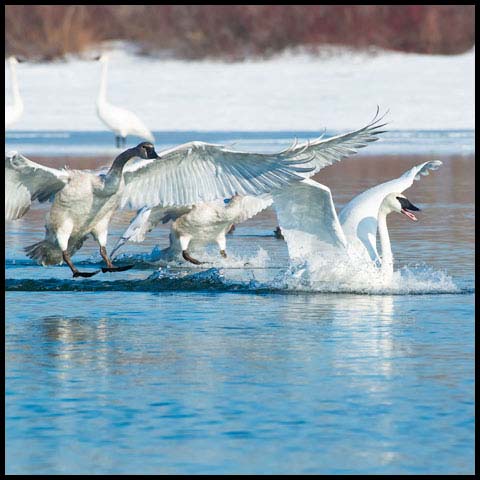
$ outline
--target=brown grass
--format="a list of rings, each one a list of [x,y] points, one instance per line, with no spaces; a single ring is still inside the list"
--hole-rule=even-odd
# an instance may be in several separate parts
[[[290,47],[304,46],[313,50],[325,44],[346,45],[355,48],[377,47],[396,50],[434,54],[452,54],[464,52],[475,44],[475,5],[408,5],[404,6],[380,5],[137,5],[6,5],[6,55],[13,54],[36,60],[49,60],[62,57],[69,53],[80,53],[104,40],[124,40],[134,42],[149,54],[168,52],[177,57],[190,59],[216,57],[228,60],[240,60],[253,56],[268,56]]]

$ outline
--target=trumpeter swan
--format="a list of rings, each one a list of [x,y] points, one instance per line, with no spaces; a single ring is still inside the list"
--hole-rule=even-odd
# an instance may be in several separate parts
[[[104,53],[99,58],[102,65],[102,70],[100,87],[97,99],[97,113],[99,118],[109,129],[113,131],[116,137],[116,144],[117,148],[125,146],[127,135],[134,135],[153,143],[155,139],[151,132],[138,117],[136,114],[122,107],[115,106],[108,102],[106,97],[108,64],[109,56]]]
[[[272,197],[268,194],[257,197],[236,195],[232,198],[215,202],[208,202],[190,207],[167,208],[161,207],[148,208],[144,207],[138,211],[136,216],[132,220],[129,226],[118,241],[111,253],[111,257],[127,242],[143,242],[146,234],[161,222],[166,223],[172,219],[170,233],[170,244],[167,252],[173,257],[181,254],[185,260],[197,265],[202,263],[190,255],[188,248],[192,241],[197,245],[204,245],[215,242],[218,246],[222,256],[226,259],[226,235],[234,224],[241,223],[252,217],[272,204]]]
[[[5,128],[10,126],[17,121],[18,121],[22,114],[24,108],[22,99],[20,94],[17,77],[16,70],[16,66],[18,62],[15,57],[11,56],[8,60],[10,68],[11,80],[11,85],[13,101],[13,104],[5,107]]]
[[[46,219],[46,235],[44,240],[30,246],[25,249],[29,257],[35,259],[43,265],[51,265],[66,262],[75,276],[89,277],[99,272],[80,272],[71,261],[71,257],[82,245],[90,233],[100,246],[100,254],[108,266],[101,271],[120,271],[131,267],[114,267],[107,254],[106,249],[109,222],[119,203],[124,184],[122,172],[126,163],[132,158],[155,159],[157,155],[152,144],[145,142],[134,148],[126,150],[115,159],[107,173],[103,173],[87,171],[50,168],[34,162],[15,152],[7,154],[5,164],[6,183],[5,218],[11,220],[20,218],[27,212],[33,200],[45,201],[53,198],[52,205]]]
[[[350,248],[357,252],[364,253],[389,277],[393,272],[393,258],[386,220],[387,215],[392,212],[401,213],[413,221],[418,220],[412,212],[419,210],[401,193],[408,188],[423,175],[428,175],[429,170],[436,170],[443,163],[436,160],[423,163],[413,167],[398,178],[378,185],[369,189],[352,199],[337,216],[330,189],[312,180],[308,179],[286,188],[274,195],[274,206],[280,226],[287,242],[290,258],[297,261],[314,258],[332,247],[341,249]],[[376,248],[377,231],[379,237],[382,255],[380,256]]]
[[[187,205],[188,208],[176,209],[166,208],[164,202],[159,206],[158,190],[153,189],[151,194],[140,188],[135,188],[137,193],[132,193],[135,203],[135,207],[140,208],[127,229],[115,246],[112,254],[128,241],[140,242],[144,240],[145,234],[151,230],[161,221],[165,223],[170,219],[174,220],[170,235],[170,248],[176,251],[180,245],[183,258],[197,264],[198,260],[193,259],[187,249],[191,240],[197,243],[217,242],[221,255],[226,256],[226,235],[233,224],[245,221],[272,204],[272,195],[261,196],[239,195],[239,190],[227,192],[234,197],[227,206],[222,202],[198,204],[194,205],[191,197],[182,199],[181,205]],[[378,117],[378,108],[373,120],[363,128],[344,134],[322,140],[320,139],[300,145],[295,145],[277,155],[301,159],[310,156],[303,165],[313,169],[300,175],[304,177],[312,176],[324,167],[355,153],[357,149],[364,147],[370,142],[377,140],[382,125],[378,124],[383,117]],[[192,150],[190,155],[194,157],[204,150],[206,159],[216,151],[212,145],[195,142],[184,147]],[[156,181],[153,178],[145,181],[146,188]],[[153,209],[141,204],[143,202],[156,205]],[[183,150],[174,149],[173,154],[178,155]],[[256,160],[253,156],[252,160],[263,161],[261,154]],[[191,188],[196,190],[199,186],[191,183]],[[217,198],[226,192],[218,191]],[[175,201],[169,201],[166,205],[174,205]],[[223,154],[234,153],[225,149]],[[246,190],[247,194],[254,193]]]

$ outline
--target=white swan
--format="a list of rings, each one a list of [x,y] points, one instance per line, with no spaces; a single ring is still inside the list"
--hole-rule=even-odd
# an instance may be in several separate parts
[[[187,199],[181,203],[188,206],[174,209],[162,206],[157,206],[150,208],[142,206],[141,201],[136,198],[135,206],[140,208],[127,229],[118,241],[111,253],[112,256],[122,245],[129,241],[142,242],[146,234],[154,228],[160,222],[166,223],[170,219],[174,220],[170,234],[170,249],[176,253],[180,251],[185,259],[198,265],[199,261],[192,258],[187,249],[191,240],[198,244],[203,244],[216,242],[219,246],[221,255],[226,257],[226,234],[233,224],[245,221],[271,205],[274,199],[269,194],[262,196],[241,195],[235,194],[227,206],[222,201],[191,205]],[[287,154],[293,158],[297,155],[303,157],[308,153],[311,157],[306,164],[314,169],[301,175],[311,176],[326,166],[340,160],[348,155],[356,153],[356,150],[365,146],[370,142],[377,140],[381,128],[378,108],[374,119],[366,126],[358,130],[323,140],[318,140],[301,145],[294,145],[279,155]],[[205,149],[207,158],[213,146],[196,142],[189,147],[193,149]],[[153,195],[148,197],[141,189],[137,189],[143,200],[156,204],[157,198]],[[259,154],[258,161],[263,159]],[[198,187],[192,184],[192,188]],[[171,201],[169,205],[175,204]]]
[[[24,108],[22,99],[20,94],[17,77],[16,70],[16,66],[18,62],[15,57],[11,56],[8,60],[10,66],[11,80],[11,85],[13,100],[13,104],[5,107],[5,128],[10,126],[17,121],[18,121],[22,114]]]
[[[231,151],[223,147],[195,142],[164,151],[159,158],[151,142],[143,142],[136,147],[126,150],[117,157],[108,171],[59,170],[36,163],[15,152],[8,154],[5,159],[5,220],[12,220],[22,217],[28,210],[34,200],[45,201],[53,198],[53,203],[47,218],[45,240],[27,248],[28,255],[44,265],[66,262],[75,276],[90,276],[98,272],[89,273],[79,272],[71,261],[71,255],[79,249],[88,235],[92,234],[99,244],[101,254],[107,264],[103,271],[121,270],[112,266],[105,249],[110,219],[119,205],[140,203],[145,206],[150,201],[163,205],[191,205],[239,194],[261,195],[303,178],[301,174],[312,171],[314,167],[303,167],[303,163],[309,162],[316,155],[314,146],[310,152],[304,147],[277,154],[260,154]],[[137,161],[126,165],[129,160],[136,157]]]
[[[274,195],[274,206],[280,226],[287,242],[290,258],[295,261],[300,261],[324,254],[331,249],[344,249],[348,248],[365,255],[379,266],[387,279],[393,274],[393,258],[386,220],[387,215],[392,212],[402,213],[413,221],[418,220],[412,212],[419,210],[401,193],[408,188],[423,175],[428,175],[430,170],[437,170],[443,162],[437,161],[425,162],[410,169],[398,178],[378,185],[367,190],[350,201],[337,216],[330,189],[310,179],[291,185]],[[382,256],[380,256],[376,249],[377,231],[379,236]]]
[[[150,142],[154,142],[154,137],[152,133],[134,113],[124,108],[118,107],[113,105],[108,102],[106,96],[108,63],[109,59],[108,55],[104,53],[99,58],[102,65],[102,72],[100,86],[96,104],[98,117],[109,129],[113,131],[116,137],[116,144],[117,148],[125,146],[127,135],[134,135],[144,139]]]
[[[204,203],[190,207],[157,207],[151,208],[143,207],[132,220],[129,226],[118,241],[111,253],[111,258],[127,242],[143,242],[146,234],[161,222],[166,223],[172,219],[169,240],[168,254],[173,258],[181,254],[185,260],[197,265],[202,263],[191,256],[187,249],[192,241],[197,245],[204,245],[215,242],[218,246],[222,256],[226,259],[226,235],[234,224],[241,223],[254,216],[271,205],[273,201],[271,195],[266,194],[258,197],[236,195],[230,199]]]

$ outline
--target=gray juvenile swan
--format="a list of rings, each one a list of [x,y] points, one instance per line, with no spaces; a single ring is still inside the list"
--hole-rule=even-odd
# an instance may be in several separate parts
[[[80,272],[72,262],[71,255],[79,249],[90,233],[100,245],[100,253],[107,265],[101,271],[121,271],[132,267],[114,267],[106,252],[107,237],[109,222],[120,201],[120,195],[123,188],[123,169],[128,160],[134,157],[145,159],[158,158],[152,143],[144,142],[133,148],[126,150],[115,159],[109,170],[105,173],[83,170],[54,169],[36,163],[15,152],[6,156],[5,184],[6,188],[5,209],[5,219],[11,220],[20,218],[27,212],[33,200],[45,201],[53,198],[53,202],[46,219],[46,235],[44,240],[30,246],[25,249],[29,257],[35,259],[43,265],[51,265],[66,262],[72,271],[74,277],[89,277],[99,272]]]
[[[190,243],[205,245],[209,243],[216,243],[222,256],[226,259],[226,237],[233,225],[241,223],[254,216],[271,205],[273,201],[271,195],[267,194],[257,197],[236,195],[230,199],[221,200],[214,202],[208,202],[190,207],[167,207],[141,208],[131,221],[129,226],[117,242],[110,255],[113,259],[115,253],[127,242],[143,242],[147,233],[161,223],[166,223],[171,220],[169,254],[173,257],[181,254],[185,260],[197,265],[204,263],[191,256],[188,250]]]

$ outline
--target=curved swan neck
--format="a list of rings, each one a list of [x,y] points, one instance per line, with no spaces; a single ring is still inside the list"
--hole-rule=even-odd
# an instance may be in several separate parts
[[[97,101],[97,103],[101,103],[106,102],[107,81],[108,65],[108,60],[104,60],[102,67],[100,86]]]
[[[23,103],[20,94],[17,78],[16,72],[16,68],[14,63],[10,63],[11,81],[11,85],[13,98],[15,107],[19,109],[23,108]]]
[[[382,264],[382,270],[393,271],[393,257],[389,235],[387,226],[386,221],[387,214],[381,208],[378,217],[378,231],[380,239],[381,252]]]
[[[127,161],[134,157],[138,155],[137,148],[131,148],[126,150],[118,155],[112,164],[106,176],[113,174],[121,174],[125,165]]]

